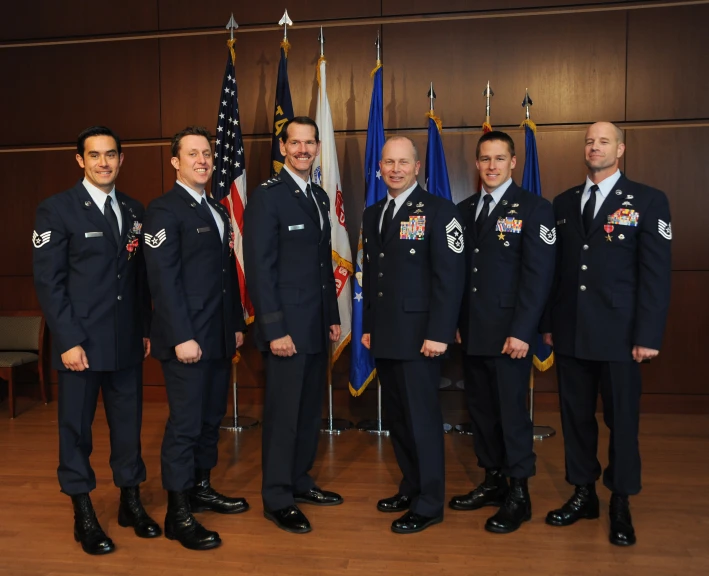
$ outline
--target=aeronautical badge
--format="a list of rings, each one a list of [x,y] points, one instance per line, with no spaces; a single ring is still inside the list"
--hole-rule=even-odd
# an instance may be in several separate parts
[[[446,234],[448,246],[452,251],[459,254],[463,252],[464,246],[464,238],[462,228],[456,218],[453,218],[446,227]]]
[[[39,234],[35,231],[33,231],[32,240],[33,246],[36,248],[40,248],[45,245],[50,241],[51,231],[49,231]]]
[[[166,230],[162,229],[154,235],[148,233],[144,233],[144,238],[146,246],[153,248],[159,247],[166,239]]]
[[[555,244],[556,238],[556,230],[554,226],[550,229],[543,225],[540,225],[540,237],[546,244],[551,245]]]
[[[658,230],[661,236],[667,240],[672,240],[672,236],[671,223],[663,221],[662,219],[658,219]]]
[[[416,204],[416,208],[420,208],[424,207],[424,203],[423,202],[419,202]]]
[[[519,207],[519,203],[515,203],[510,206],[513,208],[517,208]]]
[[[628,201],[625,201],[621,204],[624,206],[632,207],[632,203]]]

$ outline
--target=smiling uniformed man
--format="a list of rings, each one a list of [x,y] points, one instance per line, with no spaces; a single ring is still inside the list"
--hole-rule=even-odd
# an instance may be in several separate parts
[[[420,164],[415,146],[409,138],[397,136],[388,139],[381,152],[380,171],[388,190],[386,198],[366,209],[363,216],[364,260],[363,283],[364,303],[362,344],[372,352],[382,387],[382,405],[391,430],[396,457],[403,476],[397,494],[379,501],[377,507],[382,512],[405,512],[391,527],[394,532],[404,534],[419,532],[442,521],[445,487],[443,424],[438,395],[442,357],[454,339],[463,286],[465,266],[463,229],[458,211],[452,202],[428,193],[416,182]]]

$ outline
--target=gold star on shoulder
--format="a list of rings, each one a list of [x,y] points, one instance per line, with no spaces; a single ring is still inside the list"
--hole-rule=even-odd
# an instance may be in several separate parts
[[[500,240],[504,240],[505,238],[505,236],[503,232],[500,232],[498,236],[499,241]]]
[[[609,233],[606,237],[606,241],[607,241],[611,242],[613,238],[612,237]]]

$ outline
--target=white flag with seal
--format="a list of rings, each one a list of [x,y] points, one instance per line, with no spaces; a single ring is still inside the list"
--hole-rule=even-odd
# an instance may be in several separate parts
[[[332,362],[335,362],[351,338],[352,298],[350,284],[350,278],[353,273],[352,255],[346,225],[342,193],[342,188],[338,164],[331,111],[326,91],[326,59],[320,56],[318,63],[318,75],[319,87],[315,120],[319,128],[321,144],[321,153],[315,160],[313,167],[313,180],[327,192],[330,200],[330,212],[332,251],[332,262],[335,279],[341,327],[341,335],[339,340],[333,344]]]

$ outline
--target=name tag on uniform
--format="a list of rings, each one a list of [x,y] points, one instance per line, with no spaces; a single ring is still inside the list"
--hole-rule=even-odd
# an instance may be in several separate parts
[[[304,224],[300,224],[296,225],[292,225],[288,227],[289,232],[290,231],[303,230],[304,228]]]
[[[197,232],[200,233],[204,233],[209,232],[211,231],[211,227],[207,226],[205,227],[197,228]]]
[[[99,231],[95,231],[97,232],[86,232],[85,234],[85,238],[92,238],[99,237],[103,237],[103,232]]]
[[[566,219],[561,219],[556,221],[557,226],[563,225],[566,224]]]

